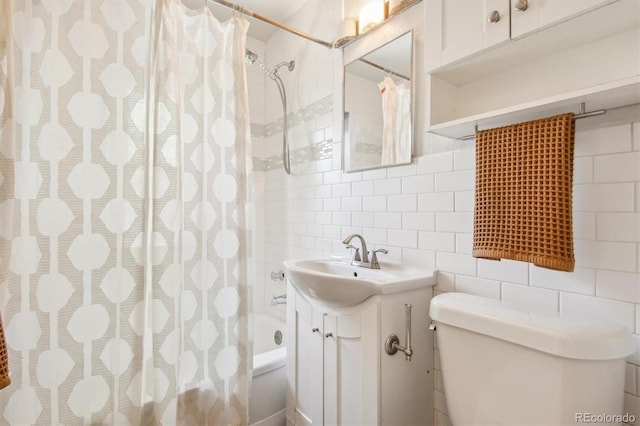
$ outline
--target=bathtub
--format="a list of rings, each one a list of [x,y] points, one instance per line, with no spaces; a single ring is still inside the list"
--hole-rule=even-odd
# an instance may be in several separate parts
[[[286,386],[286,328],[284,323],[271,316],[257,313],[254,318],[254,338],[253,379],[249,405],[249,420],[251,425],[258,426],[285,426]],[[280,345],[276,343],[276,334],[279,330],[282,341]]]

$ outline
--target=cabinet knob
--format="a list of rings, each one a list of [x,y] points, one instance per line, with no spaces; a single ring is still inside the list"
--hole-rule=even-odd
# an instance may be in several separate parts
[[[333,336],[332,332],[328,332],[330,333],[326,333],[325,336],[327,338],[329,338]]]
[[[314,333],[315,333],[319,332],[319,328],[315,327],[310,330]]]
[[[523,12],[524,11],[528,8],[528,0],[517,0],[515,5],[514,8],[519,11]]]
[[[493,10],[495,11],[492,11],[488,18],[488,22],[491,23],[496,23],[500,21],[500,15],[498,11],[497,10]]]

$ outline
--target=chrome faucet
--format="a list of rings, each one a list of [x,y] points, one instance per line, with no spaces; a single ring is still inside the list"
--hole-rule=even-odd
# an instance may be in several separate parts
[[[366,243],[364,239],[361,235],[357,234],[351,234],[344,239],[342,243],[348,246],[353,238],[357,238],[360,240],[362,251],[362,257],[361,262],[364,263],[369,263],[368,254]],[[355,259],[354,257],[354,261],[358,261]],[[356,249],[356,253],[357,255],[357,251]]]
[[[357,266],[373,269],[380,269],[380,266],[377,257],[378,252],[386,254],[389,252],[385,249],[381,249],[375,250],[371,252],[371,260],[369,260],[369,253],[367,249],[366,243],[364,239],[361,235],[357,234],[351,234],[343,240],[343,244],[345,244],[347,249],[355,249],[354,257],[352,259],[351,264]],[[362,255],[361,257],[358,248],[350,244],[353,238],[357,238],[360,240],[362,251]]]

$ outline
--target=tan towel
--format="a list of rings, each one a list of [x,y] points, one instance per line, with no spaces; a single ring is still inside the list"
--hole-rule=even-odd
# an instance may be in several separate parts
[[[474,219],[473,257],[494,259],[509,259],[530,262],[538,266],[557,270],[572,271],[575,263],[573,250],[572,211],[573,158],[575,127],[572,114],[564,114],[548,118],[484,131],[476,132],[476,185]]]
[[[9,366],[7,349],[6,345],[1,316],[0,319],[0,389],[7,387],[11,382],[9,374]]]

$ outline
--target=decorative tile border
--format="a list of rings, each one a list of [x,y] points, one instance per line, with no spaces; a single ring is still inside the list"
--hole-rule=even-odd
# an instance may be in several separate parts
[[[361,154],[380,155],[382,154],[382,149],[381,145],[363,143],[359,143],[355,145],[355,149],[354,152],[357,153]]]
[[[330,95],[296,111],[291,113],[287,116],[289,129],[303,123],[310,121],[322,115],[332,111],[333,101],[333,96]],[[275,134],[283,132],[283,119],[281,118],[273,122],[270,123],[265,126],[265,136],[269,137]]]
[[[310,162],[333,158],[333,140],[329,139],[301,148],[295,149],[290,151],[291,164],[295,165],[305,162]],[[333,96],[330,95],[302,108],[295,112],[288,115],[288,122],[289,128],[315,119],[332,111],[333,105]],[[283,126],[283,119],[281,118],[273,122],[263,125],[251,123],[251,133],[253,137],[268,137],[282,132]],[[278,154],[264,159],[253,157],[254,171],[269,171],[283,167],[282,155]]]

